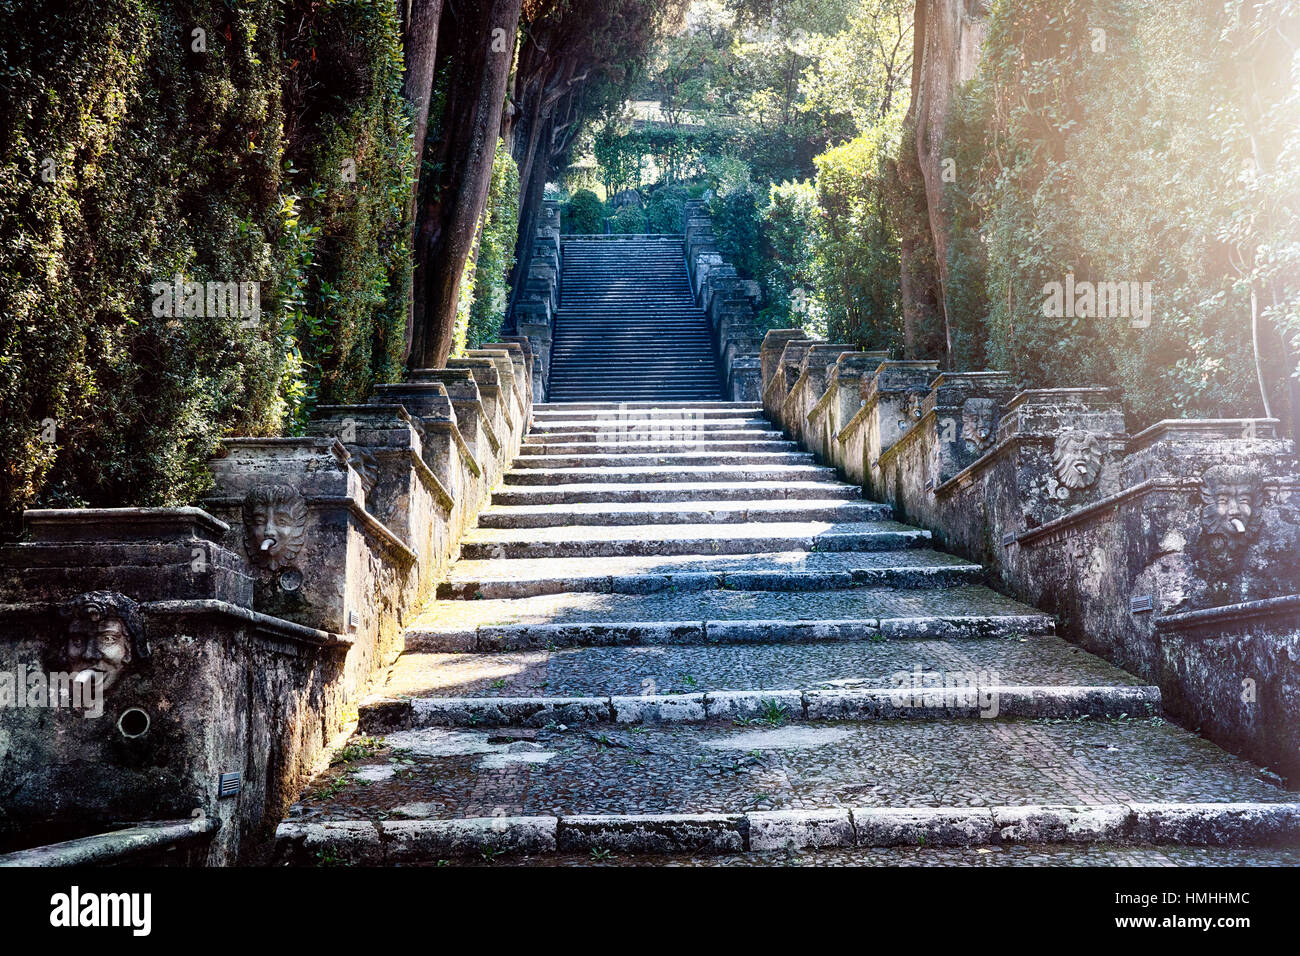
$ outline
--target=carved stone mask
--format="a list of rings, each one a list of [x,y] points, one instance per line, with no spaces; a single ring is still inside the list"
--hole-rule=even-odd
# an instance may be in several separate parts
[[[1249,467],[1225,464],[1211,467],[1203,473],[1201,488],[1201,520],[1203,532],[1209,535],[1222,535],[1234,540],[1255,532],[1257,526],[1257,515],[1261,503],[1263,478],[1260,472]]]
[[[998,403],[992,398],[969,398],[962,405],[962,437],[968,451],[983,452],[993,444],[995,434],[998,409]]]
[[[98,679],[103,691],[114,685],[132,662],[148,656],[138,604],[126,596],[116,592],[97,591],[83,594],[64,605],[60,614],[66,621],[65,663],[68,671],[76,674],[76,681]]]
[[[1081,429],[1071,429],[1061,433],[1055,441],[1052,453],[1053,463],[1056,475],[1062,485],[1073,490],[1089,487],[1097,480],[1101,469],[1102,457],[1102,446],[1096,435]]]
[[[305,539],[307,512],[306,502],[294,487],[286,485],[267,485],[255,489],[246,495],[242,508],[245,533],[245,547],[251,561],[259,567],[277,571],[288,566],[297,558]]]

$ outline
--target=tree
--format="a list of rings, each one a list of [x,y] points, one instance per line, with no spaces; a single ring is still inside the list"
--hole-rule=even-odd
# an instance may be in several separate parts
[[[447,3],[442,11],[438,32],[435,74],[439,96],[436,108],[431,105],[429,131],[425,148],[427,155],[418,204],[415,248],[414,303],[408,368],[443,367],[452,347],[460,287],[483,217],[491,182],[496,143],[501,134],[503,105],[514,58],[522,0],[486,0],[480,3]]]

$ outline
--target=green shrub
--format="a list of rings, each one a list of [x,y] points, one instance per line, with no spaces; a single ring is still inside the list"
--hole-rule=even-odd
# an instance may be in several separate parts
[[[624,206],[615,212],[608,220],[609,232],[617,234],[643,234],[647,231],[646,212],[637,206],[629,204]]]
[[[645,211],[646,227],[647,233],[670,234],[682,234],[684,226],[685,204],[690,194],[685,187],[674,184],[666,184],[651,192]]]
[[[561,229],[567,234],[600,234],[604,232],[605,212],[605,205],[592,190],[582,189],[575,193],[565,205],[562,211]]]
[[[404,191],[409,175],[396,14],[378,0],[346,0],[326,5],[252,0],[235,8],[216,0],[106,0],[68,16],[33,16],[27,3],[1,0],[0,66],[6,87],[0,112],[0,524],[12,531],[19,508],[37,505],[153,505],[191,502],[209,486],[206,458],[224,434],[281,434],[318,398],[356,397],[397,369],[408,277]],[[167,315],[152,285],[185,282],[251,282],[261,293],[257,323],[240,316]],[[342,157],[354,159],[355,183],[342,178]]]

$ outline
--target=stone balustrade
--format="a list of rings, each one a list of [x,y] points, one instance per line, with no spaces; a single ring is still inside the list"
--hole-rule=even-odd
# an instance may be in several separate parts
[[[24,540],[0,548],[0,756],[4,760],[6,793],[0,849],[85,836],[134,820],[162,834],[182,833],[186,857],[214,865],[261,860],[274,827],[334,741],[349,729],[368,684],[400,653],[405,626],[439,583],[529,427],[539,367],[529,337],[511,337],[397,384],[377,386],[368,404],[318,407],[300,438],[230,438],[210,463],[214,483],[201,507],[31,510],[24,517]]]
[[[1161,687],[1167,711],[1229,748],[1273,769],[1296,786],[1300,776],[1300,596],[1300,473],[1293,443],[1277,436],[1275,420],[1251,419],[1164,421],[1130,436],[1115,390],[1096,387],[1021,389],[1007,372],[940,372],[934,362],[896,361],[813,340],[798,329],[768,331],[760,352],[763,405],[776,425],[875,498],[892,504],[899,518],[926,526],[944,546],[983,563],[1003,590],[1058,616],[1066,637]]]
[[[720,364],[725,373],[728,396],[735,401],[757,401],[761,396],[759,350],[754,331],[756,308],[760,300],[760,291],[757,282],[739,278],[734,267],[726,263],[718,251],[709,216],[702,200],[689,200],[686,204],[683,227],[686,262],[692,292],[708,318]]]
[[[516,295],[512,311],[512,319],[517,335],[506,339],[526,346],[531,357],[529,383],[534,401],[544,401],[548,384],[555,315],[559,305],[560,283],[563,261],[560,206],[557,201],[547,200],[543,204],[535,237],[529,271]]]

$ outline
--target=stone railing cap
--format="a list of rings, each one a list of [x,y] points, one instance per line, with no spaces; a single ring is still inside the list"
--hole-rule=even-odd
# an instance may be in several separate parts
[[[120,508],[50,509],[30,509],[23,514],[23,530],[35,542],[75,542],[172,541],[198,538],[218,542],[231,530],[228,525],[201,508],[186,506],[169,508],[124,507]]]
[[[1254,439],[1274,439],[1280,420],[1271,418],[1237,418],[1233,419],[1171,419],[1161,420],[1132,436],[1129,445],[1129,453],[1160,441],[1180,442],[1246,439],[1244,432],[1248,427],[1255,429]]]
[[[806,337],[806,333],[800,329],[772,329],[767,331],[760,346],[762,351],[781,351],[789,340],[802,339]]]
[[[1072,387],[1022,390],[1010,399],[1006,406],[1008,411],[1025,404],[1060,404],[1071,400],[1076,404],[1098,405],[1118,403],[1118,390],[1110,387],[1096,386]]]

